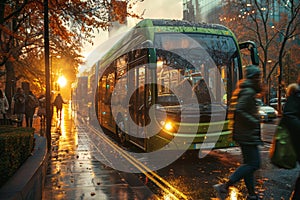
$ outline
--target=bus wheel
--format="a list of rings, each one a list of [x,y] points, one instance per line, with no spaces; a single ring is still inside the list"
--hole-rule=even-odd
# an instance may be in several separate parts
[[[121,120],[119,122],[118,120],[116,131],[117,129],[117,134],[122,145],[123,143],[123,146],[126,142],[126,135],[124,131],[123,131],[125,127],[124,122],[125,121]]]

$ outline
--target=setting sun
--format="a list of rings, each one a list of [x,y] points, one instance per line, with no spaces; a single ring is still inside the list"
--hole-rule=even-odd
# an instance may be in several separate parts
[[[66,85],[67,81],[67,80],[64,76],[60,76],[57,81],[60,87],[64,87]]]

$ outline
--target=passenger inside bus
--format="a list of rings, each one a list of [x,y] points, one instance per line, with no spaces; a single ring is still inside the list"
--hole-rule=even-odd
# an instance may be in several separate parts
[[[175,93],[178,99],[180,104],[187,104],[192,103],[192,99],[191,99],[193,95],[192,86],[193,84],[190,78],[186,77],[181,81],[175,89]]]
[[[209,103],[214,102],[214,98],[211,91],[210,90],[206,83],[204,79],[203,78],[199,80],[198,80],[194,86],[193,89],[193,95],[196,95],[196,97],[198,101],[199,104],[211,104]]]

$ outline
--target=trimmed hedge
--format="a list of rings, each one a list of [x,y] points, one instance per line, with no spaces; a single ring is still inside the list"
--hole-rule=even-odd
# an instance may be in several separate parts
[[[1,124],[0,129],[0,186],[2,186],[17,170],[25,161],[31,154],[34,144],[34,128],[17,127],[6,125],[2,126]]]

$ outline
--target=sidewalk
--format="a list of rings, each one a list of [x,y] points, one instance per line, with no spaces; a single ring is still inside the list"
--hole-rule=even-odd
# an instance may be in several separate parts
[[[43,185],[43,181],[46,173],[47,161],[47,149],[46,138],[39,136],[39,118],[35,117],[34,120],[34,128],[36,129],[35,134],[35,144],[33,149],[32,154],[20,167],[14,174],[0,189],[0,199],[41,199],[42,195]],[[23,125],[25,127],[25,121]]]
[[[147,188],[136,180],[134,180],[132,184],[125,180],[122,173],[109,168],[97,160],[93,157],[88,145],[89,141],[84,128],[74,124],[76,121],[76,115],[67,104],[64,106],[61,121],[56,118],[56,112],[54,109],[51,131],[52,139],[50,156],[49,161],[43,194],[43,199],[47,200],[52,199],[75,199],[118,199],[122,200],[131,199],[146,199],[145,197],[149,192]],[[132,178],[137,179],[133,174]]]

